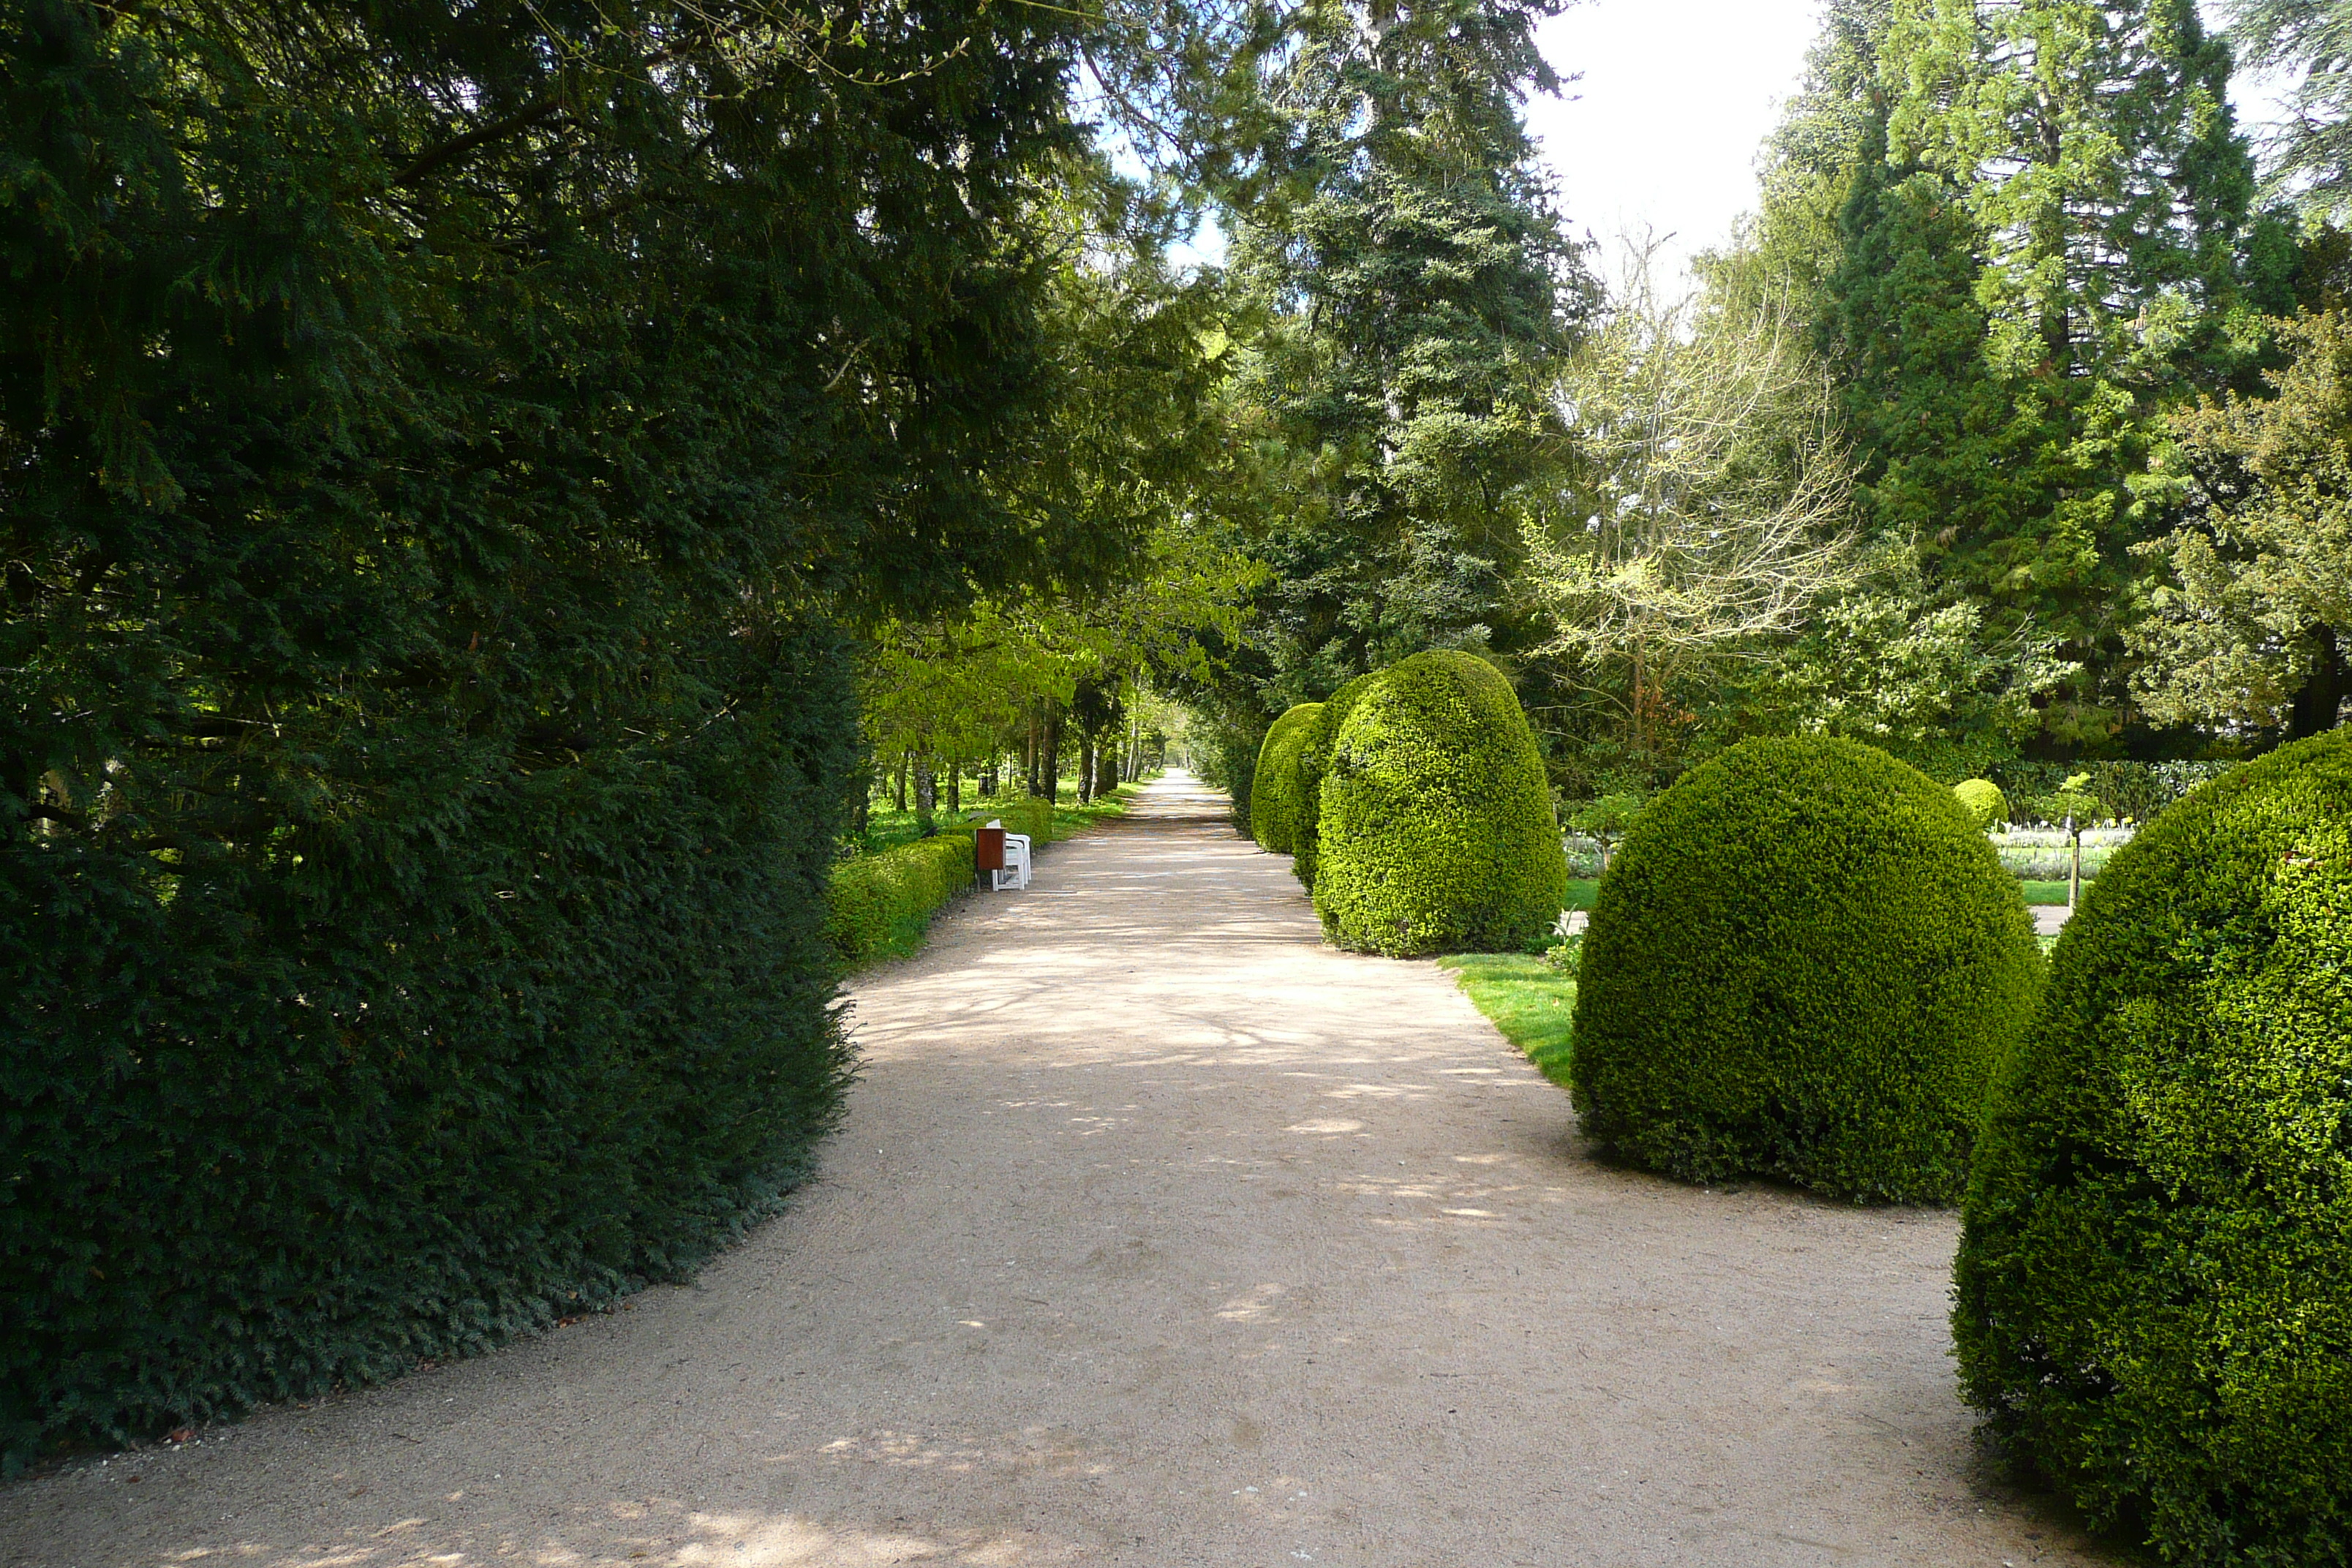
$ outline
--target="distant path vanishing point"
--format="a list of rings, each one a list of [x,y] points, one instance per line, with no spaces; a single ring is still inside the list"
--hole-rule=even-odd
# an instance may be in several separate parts
[[[186,1448],[81,1462],[0,1489],[0,1563],[90,1565],[680,1564],[1361,1564],[1402,1568],[2070,1563],[2099,1561],[2053,1513],[2000,1490],[1981,1468],[1946,1352],[1951,1214],[1838,1206],[1773,1189],[1709,1192],[1598,1164],[1574,1133],[1569,1102],[1499,1038],[1437,968],[1328,951],[1287,865],[1234,835],[1221,799],[1178,773],[1148,788],[1130,817],[1042,853],[1030,890],[973,898],[942,918],[923,953],[857,982],[855,1023],[868,1061],[845,1128],[793,1206],[703,1275],[500,1353],[210,1432]]]

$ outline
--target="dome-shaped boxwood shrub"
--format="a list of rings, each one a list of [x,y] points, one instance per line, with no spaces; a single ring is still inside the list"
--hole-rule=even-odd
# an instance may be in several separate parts
[[[1635,1163],[1693,1181],[1770,1174],[1838,1196],[1890,1201],[1957,1202],[1964,1189],[1975,1124],[1992,1068],[2025,1028],[2044,973],[2031,918],[1991,847],[1947,788],[1875,748],[1846,740],[1803,737],[1750,741],[1693,770],[1650,805],[1614,858],[1597,898],[1580,963],[1570,1086],[1586,1133]]]
[[[2098,1521],[2132,1520],[2168,1560],[2186,1563],[2334,1565],[2352,1562],[2352,738],[2343,731],[2284,748],[2181,799],[2115,855],[2060,941],[2046,1003],[1994,1084],[1956,1264],[1955,1331],[1964,1391],[2020,1453]]]
[[[1311,703],[1294,706],[1273,722],[1262,745],[1251,793],[1250,812],[1252,835],[1260,847],[1273,853],[1289,854],[1293,848],[1295,829],[1299,809],[1298,752],[1323,705]]]
[[[1361,692],[1333,742],[1321,788],[1315,901],[1327,934],[1341,947],[1402,956],[1444,951],[1522,951],[1556,922],[1565,892],[1566,868],[1553,804],[1531,730],[1507,681],[1488,664],[1465,653],[1440,651],[1412,656],[1383,673]]]
[[[1294,873],[1311,894],[1319,859],[1320,788],[1339,729],[1361,696],[1380,678],[1377,672],[1360,676],[1344,684],[1324,702],[1300,749],[1297,763],[1300,795],[1299,809],[1294,831]]]
[[[1981,832],[2010,819],[2010,807],[2003,792],[1991,781],[1974,777],[1953,786],[1953,794]]]

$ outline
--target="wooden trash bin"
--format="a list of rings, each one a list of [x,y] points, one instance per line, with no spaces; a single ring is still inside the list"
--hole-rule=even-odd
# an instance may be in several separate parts
[[[974,831],[975,873],[1001,871],[1006,868],[1005,851],[1006,830],[1001,826],[982,826]]]

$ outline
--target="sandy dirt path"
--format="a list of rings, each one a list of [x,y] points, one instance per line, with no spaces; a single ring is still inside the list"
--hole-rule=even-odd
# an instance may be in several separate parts
[[[1987,1479],[1954,1393],[1943,1314],[1955,1221],[1941,1212],[1843,1209],[1777,1191],[1706,1192],[1598,1165],[1573,1134],[1570,1110],[1434,968],[1327,951],[1284,859],[1259,854],[1222,823],[1220,803],[1179,777],[1154,787],[1132,819],[1044,852],[1031,890],[973,900],[944,919],[924,955],[862,980],[856,1003],[868,1068],[818,1182],[701,1279],[499,1353],[307,1408],[277,1407],[184,1447],[83,1462],[0,1490],[0,1563],[94,1565],[678,1564],[736,1568],[898,1563],[1221,1565],[2019,1564],[2097,1561],[2062,1523]]]

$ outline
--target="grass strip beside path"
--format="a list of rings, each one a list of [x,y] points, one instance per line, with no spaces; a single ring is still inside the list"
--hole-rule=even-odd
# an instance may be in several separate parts
[[[1439,967],[1453,973],[1468,999],[1550,1080],[1566,1088],[1571,1045],[1571,1017],[1577,992],[1575,981],[1536,957],[1519,954],[1457,954],[1438,959]]]

